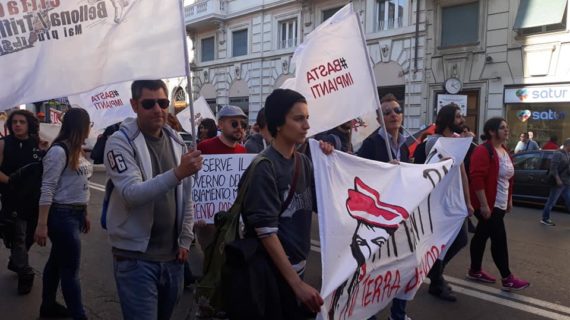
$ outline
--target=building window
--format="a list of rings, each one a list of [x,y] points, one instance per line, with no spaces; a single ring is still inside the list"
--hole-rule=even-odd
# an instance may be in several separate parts
[[[230,97],[229,100],[229,104],[232,105],[240,107],[246,114],[246,116],[249,112],[249,98],[248,96],[244,96],[242,97]]]
[[[232,56],[240,56],[247,55],[248,34],[248,30],[246,29],[242,29],[244,30],[234,31],[232,33]]]
[[[407,0],[377,0],[377,9],[376,14],[377,20],[376,31],[388,30],[396,28],[401,28],[404,24],[404,13],[407,8]]]
[[[340,7],[336,7],[328,9],[322,11],[322,22],[326,21],[328,19],[333,16],[336,12],[342,8],[342,6],[338,6]]]
[[[215,44],[214,37],[208,37],[210,38],[205,38],[201,40],[201,61],[203,62],[210,61],[214,60],[214,56]]]
[[[296,47],[297,42],[297,18],[279,22],[279,43],[278,47],[279,49]]]
[[[441,22],[441,47],[447,47],[460,46],[477,44],[479,40],[479,2],[475,2],[454,6],[445,7],[441,8],[442,17]]]
[[[567,0],[552,0],[548,1],[526,0],[521,0],[519,6],[513,29],[520,35],[527,35],[566,30],[567,8]]]

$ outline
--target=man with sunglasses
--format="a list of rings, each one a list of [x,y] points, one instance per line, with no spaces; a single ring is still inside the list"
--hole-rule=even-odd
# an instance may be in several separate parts
[[[106,144],[104,162],[111,184],[107,182],[106,199],[109,192],[106,222],[114,259],[114,274],[124,319],[169,319],[183,289],[184,263],[187,259],[190,246],[193,239],[193,204],[191,198],[191,182],[188,177],[201,170],[202,160],[200,151],[188,150],[181,136],[166,124],[169,103],[166,84],[160,80],[138,80],[131,85],[132,98],[130,102],[137,117],[124,119],[118,131],[111,136]]]
[[[247,125],[247,117],[240,107],[229,105],[225,105],[219,110],[217,115],[218,119],[218,124],[221,134],[215,137],[200,142],[197,147],[203,154],[234,154],[247,153],[246,149],[240,142],[244,136]],[[214,240],[215,228],[214,224],[207,224],[202,221],[197,221],[195,230],[198,242],[203,250]]]
[[[357,155],[367,159],[384,162],[390,162],[386,144],[388,143],[392,155],[392,159],[391,163],[410,162],[409,155],[409,150],[405,143],[405,139],[402,134],[402,129],[403,111],[396,98],[393,94],[389,93],[381,98],[381,113],[379,109],[377,120],[381,125],[382,122],[380,117],[383,117],[386,128],[386,133],[382,127],[365,139],[360,149],[358,150]],[[392,302],[389,320],[411,320],[406,313],[406,300],[395,298]],[[375,317],[370,318],[375,320]]]
[[[240,107],[230,105],[226,105],[222,107],[218,113],[218,126],[222,134],[204,141],[198,144],[198,149],[204,154],[223,154],[246,153],[246,149],[240,142],[244,136],[248,125],[247,122],[247,117]]]

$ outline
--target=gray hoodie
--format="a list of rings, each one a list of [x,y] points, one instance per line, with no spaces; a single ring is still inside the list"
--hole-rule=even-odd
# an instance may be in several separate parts
[[[142,252],[146,252],[150,237],[153,224],[153,202],[155,198],[165,193],[170,189],[176,188],[176,225],[178,229],[177,239],[179,247],[189,249],[194,236],[192,229],[194,212],[190,189],[191,185],[191,178],[185,178],[179,183],[172,169],[153,177],[151,158],[144,137],[140,131],[135,118],[128,118],[122,122],[119,132],[115,132],[106,143],[104,162],[107,173],[115,186],[111,195],[107,215],[107,229],[111,245],[118,249]],[[171,140],[177,165],[179,164],[181,155],[188,151],[180,135],[165,125],[162,132],[166,132]]]

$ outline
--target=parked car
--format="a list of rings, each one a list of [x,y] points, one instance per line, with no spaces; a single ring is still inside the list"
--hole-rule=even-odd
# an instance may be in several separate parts
[[[536,151],[523,152],[513,155],[513,161],[515,172],[514,178],[513,201],[518,202],[536,204],[544,206],[548,198],[551,185],[549,183],[547,173],[555,150],[538,150]],[[557,206],[564,206],[564,201],[561,196],[558,200]]]

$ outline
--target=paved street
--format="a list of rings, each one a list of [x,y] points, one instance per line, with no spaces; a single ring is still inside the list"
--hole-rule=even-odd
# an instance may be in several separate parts
[[[568,268],[570,261],[570,214],[555,211],[552,218],[558,225],[552,228],[539,224],[540,208],[515,207],[514,212],[506,218],[510,253],[511,268],[515,274],[530,281],[531,287],[516,294],[501,293],[498,285],[483,285],[465,281],[464,276],[469,263],[468,250],[463,250],[449,265],[446,273],[448,281],[453,285],[459,299],[456,303],[442,302],[427,294],[427,285],[422,286],[415,300],[409,303],[409,314],[414,320],[429,319],[530,319],[570,319],[570,280]],[[99,226],[100,206],[103,194],[101,187],[105,179],[103,173],[96,173],[92,180],[90,213],[92,222],[92,232],[83,237],[81,277],[84,303],[90,319],[121,319],[112,272],[112,259],[105,233]],[[34,245],[31,256],[31,263],[37,274],[34,290],[27,296],[16,296],[16,275],[5,269],[8,259],[8,250],[0,248],[0,319],[37,319],[41,300],[41,272],[49,253],[49,247],[41,248]],[[315,218],[312,250],[306,279],[315,286],[320,286],[320,264],[318,234]],[[191,319],[191,290],[186,290],[173,319]],[[498,277],[498,272],[491,260],[490,251],[486,251],[484,268]],[[200,273],[200,258],[195,248],[191,263],[195,272]],[[382,311],[377,319],[387,319],[387,311]]]

